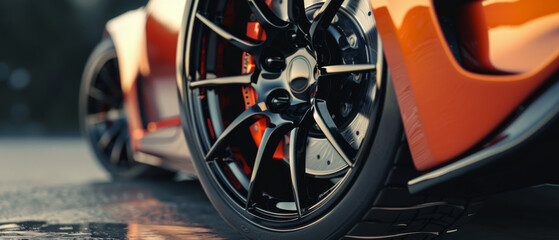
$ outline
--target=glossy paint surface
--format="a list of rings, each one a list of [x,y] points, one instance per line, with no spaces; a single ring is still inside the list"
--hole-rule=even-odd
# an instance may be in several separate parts
[[[462,6],[458,24],[462,41],[462,51],[465,62],[473,61],[474,69],[485,72],[520,73],[532,71],[543,65],[556,55],[559,41],[559,2],[552,0],[517,0],[513,1],[491,0],[475,1],[467,3]]]
[[[150,72],[141,78],[142,90],[144,95],[143,100],[145,107],[148,124],[148,130],[154,130],[149,125],[172,118],[178,118],[179,113],[178,98],[176,91],[175,68],[176,49],[178,33],[182,16],[182,6],[184,6],[184,1],[159,1],[150,1],[146,7],[147,19],[145,25],[147,54]]]
[[[559,44],[549,44],[545,55],[536,54],[539,60],[533,61],[520,51],[512,53],[504,48],[496,53],[489,51],[490,60],[509,54],[516,57],[526,57],[525,62],[531,62],[528,67],[514,67],[514,74],[491,75],[471,72],[465,69],[456,61],[447,44],[442,32],[431,0],[409,0],[405,1],[371,0],[377,25],[384,45],[386,58],[392,75],[408,140],[416,167],[420,170],[428,170],[452,159],[465,152],[479,142],[501,123],[529,96],[559,68]],[[514,33],[515,39],[502,37],[497,28],[502,25],[488,25],[486,29],[493,29],[487,35],[495,35],[490,38],[498,44],[513,41],[528,49],[541,42],[550,42],[559,26],[556,22],[549,20],[541,28],[535,27],[542,35],[525,34],[522,29],[541,19],[536,15],[544,13],[533,11],[531,17],[515,16],[513,10],[511,18],[518,22],[506,28],[506,34]],[[485,3],[482,7],[496,6],[500,1],[512,4],[527,4],[523,1],[502,0]],[[498,66],[504,70],[509,70],[506,61]],[[557,12],[553,12],[545,15],[554,18]],[[497,10],[482,9],[483,13]],[[480,16],[468,16],[474,19]],[[535,43],[529,39],[538,39]],[[529,1],[536,4],[540,1]]]
[[[182,151],[186,146],[180,125],[178,99],[175,76],[175,58],[178,33],[182,19],[182,13],[186,0],[169,1],[165,0],[151,0],[146,7],[126,13],[108,22],[106,28],[116,47],[119,61],[126,109],[132,141],[132,146],[135,151],[144,153],[136,153],[136,160],[159,166],[172,164],[172,168],[193,172],[189,164],[177,164],[178,160],[190,160],[190,154],[186,151]],[[159,158],[168,159],[170,161],[163,161]]]

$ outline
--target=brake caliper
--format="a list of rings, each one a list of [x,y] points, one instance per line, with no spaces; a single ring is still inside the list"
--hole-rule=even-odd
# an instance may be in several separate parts
[[[246,33],[247,37],[251,38],[258,41],[266,41],[266,35],[265,31],[261,27],[259,23],[255,20],[247,23],[247,31]],[[250,127],[250,131],[253,138],[257,146],[259,146],[267,124],[266,119],[260,119]],[[248,86],[243,86],[242,88],[245,104],[245,108],[247,109],[256,103],[257,97],[256,91],[252,87]],[[243,66],[242,73],[245,74],[251,73],[256,68],[254,57],[244,51],[243,56]],[[278,159],[284,159],[284,141],[282,140],[278,146],[274,154],[273,158]],[[272,0],[266,0],[266,3],[271,9],[272,5]],[[254,19],[252,15],[250,19]]]

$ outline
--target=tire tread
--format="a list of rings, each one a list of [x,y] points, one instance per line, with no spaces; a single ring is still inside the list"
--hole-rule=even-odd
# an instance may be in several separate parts
[[[351,229],[342,239],[393,239],[404,240],[427,239],[440,239],[453,232],[459,226],[474,216],[481,206],[482,199],[468,199],[452,197],[436,196],[411,195],[407,188],[408,180],[418,176],[419,172],[414,168],[405,136],[401,141],[394,158],[393,164],[389,169],[384,187],[380,190],[370,209]]]

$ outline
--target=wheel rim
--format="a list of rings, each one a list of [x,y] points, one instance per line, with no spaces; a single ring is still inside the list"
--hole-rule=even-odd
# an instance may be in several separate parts
[[[111,169],[113,173],[121,174],[126,174],[130,169],[137,165],[133,158],[128,129],[123,103],[123,96],[120,81],[118,62],[115,53],[108,53],[98,60],[103,64],[98,68],[93,70],[94,74],[86,89],[85,105],[81,108],[85,110],[81,120],[84,124],[85,132],[90,141],[97,156],[102,163]]]
[[[185,84],[190,116],[195,126],[195,139],[200,143],[199,149],[205,157],[204,165],[233,208],[255,224],[274,230],[292,230],[312,223],[332,209],[348,188],[358,171],[365,152],[361,146],[368,144],[378,117],[376,113],[379,103],[376,96],[380,91],[380,77],[375,70],[382,61],[381,49],[371,12],[360,12],[355,9],[371,9],[366,1],[354,1],[344,4],[338,0],[323,5],[320,1],[305,4],[302,0],[287,1],[287,10],[274,12],[262,1],[250,1],[246,5],[221,4],[213,2],[195,3],[189,25],[192,29],[186,40],[186,74],[189,80]],[[265,32],[265,40],[253,41],[240,38],[242,31],[233,27],[246,25],[254,19]],[[243,69],[239,71],[220,68],[223,63],[218,60],[220,56],[237,56]],[[253,71],[247,71],[246,56],[253,57]],[[244,14],[251,17],[232,17],[226,13],[231,8],[235,9],[236,16]],[[249,91],[254,92],[252,100],[243,100]]]

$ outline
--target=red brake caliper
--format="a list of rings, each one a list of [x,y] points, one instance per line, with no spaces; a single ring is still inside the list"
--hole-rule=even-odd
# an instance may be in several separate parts
[[[247,22],[247,31],[246,35],[251,38],[256,40],[263,41],[266,39],[266,35],[264,31],[258,22]],[[266,119],[261,119],[251,126],[250,129],[253,138],[257,146],[261,144],[262,137],[266,128]],[[256,91],[252,87],[248,86],[242,88],[245,104],[245,108],[247,109],[256,103],[257,95]],[[243,74],[249,73],[253,71],[256,65],[253,57],[244,51],[243,56],[243,68],[242,70]],[[275,152],[273,157],[276,159],[284,159],[284,141],[282,140],[279,144]],[[270,7],[272,6],[272,0],[266,0],[266,4]]]

